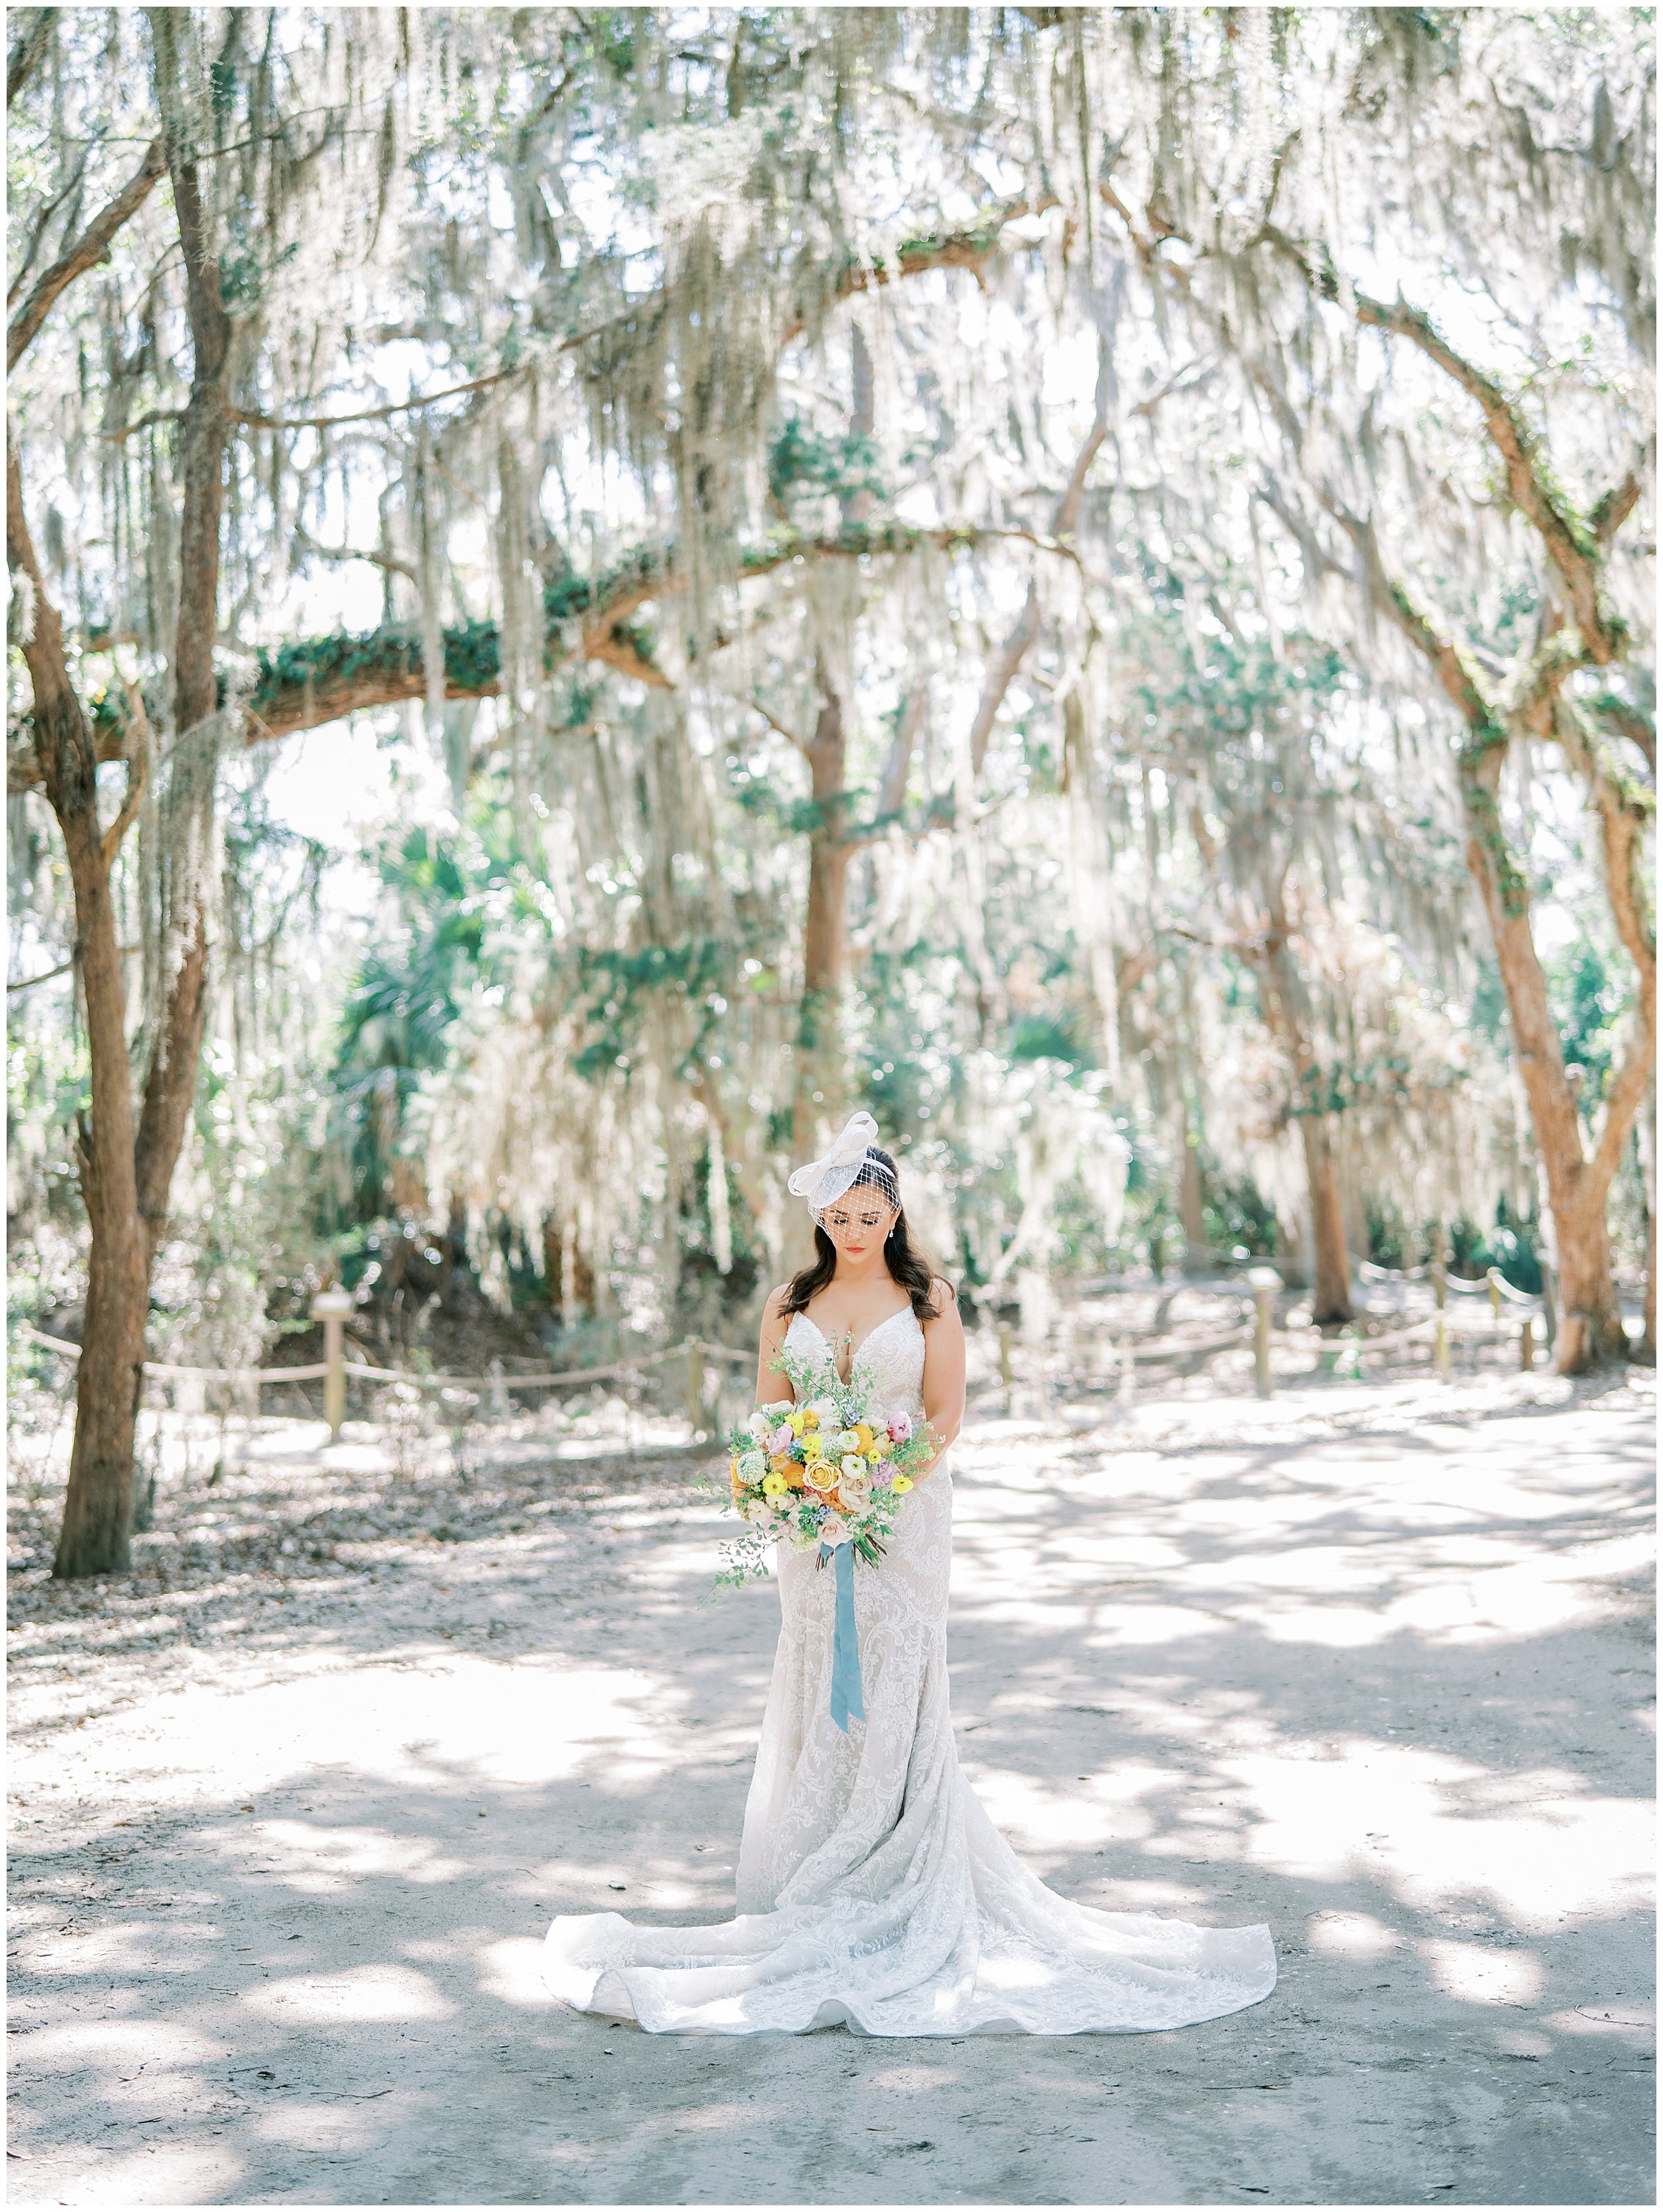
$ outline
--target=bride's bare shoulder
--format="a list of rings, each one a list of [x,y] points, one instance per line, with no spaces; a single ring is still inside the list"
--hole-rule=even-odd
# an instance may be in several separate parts
[[[764,1309],[763,1327],[765,1333],[780,1334],[789,1324],[790,1316],[788,1307],[791,1285],[788,1283],[777,1286],[770,1292]]]

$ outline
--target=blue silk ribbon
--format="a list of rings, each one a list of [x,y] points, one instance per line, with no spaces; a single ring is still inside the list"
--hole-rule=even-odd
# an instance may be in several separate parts
[[[866,1719],[855,1610],[853,1545],[846,1542],[835,1547],[820,1546],[821,1562],[832,1556],[836,1579],[835,1620],[830,1708],[834,1723],[846,1735],[850,1717]]]

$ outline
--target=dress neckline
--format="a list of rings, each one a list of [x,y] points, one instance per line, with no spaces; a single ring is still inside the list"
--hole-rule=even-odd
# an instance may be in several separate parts
[[[855,1364],[871,1342],[881,1331],[904,1317],[910,1317],[923,1335],[913,1309],[910,1304],[877,1323],[850,1352],[850,1377],[845,1378],[839,1373],[838,1380],[846,1383],[852,1376]],[[832,1358],[833,1368],[837,1372],[836,1352],[831,1339],[807,1311],[800,1311],[794,1318],[801,1320],[814,1330]]]

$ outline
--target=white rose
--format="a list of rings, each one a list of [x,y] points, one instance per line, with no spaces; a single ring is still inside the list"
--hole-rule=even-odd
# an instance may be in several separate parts
[[[737,1464],[737,1471],[741,1480],[752,1483],[760,1481],[767,1471],[767,1460],[764,1452],[753,1450],[741,1455]]]
[[[813,1412],[817,1416],[821,1431],[825,1431],[838,1419],[839,1409],[834,1399],[821,1398],[812,1401],[805,1410]]]
[[[835,1516],[829,1516],[820,1525],[819,1540],[823,1544],[835,1548],[850,1540],[850,1532],[844,1521]]]
[[[758,1408],[750,1415],[747,1425],[751,1434],[760,1437],[772,1425],[773,1417],[766,1408]]]

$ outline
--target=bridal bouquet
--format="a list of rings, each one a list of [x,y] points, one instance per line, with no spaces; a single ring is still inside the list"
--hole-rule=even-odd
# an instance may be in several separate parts
[[[736,1586],[766,1575],[768,1551],[781,1538],[800,1549],[819,1546],[823,1560],[844,1547],[870,1565],[880,1559],[902,1499],[913,1486],[913,1474],[932,1457],[929,1437],[904,1410],[886,1414],[873,1407],[871,1382],[858,1371],[844,1383],[832,1362],[782,1351],[773,1364],[792,1381],[798,1401],[758,1407],[746,1425],[729,1432],[729,1504],[747,1523],[746,1534],[723,1550],[727,1565],[718,1582]]]

